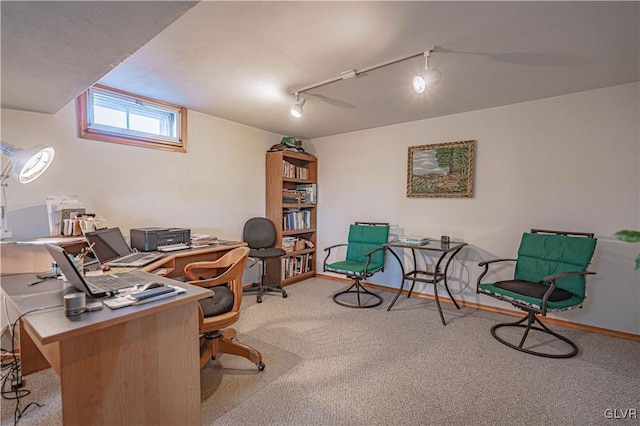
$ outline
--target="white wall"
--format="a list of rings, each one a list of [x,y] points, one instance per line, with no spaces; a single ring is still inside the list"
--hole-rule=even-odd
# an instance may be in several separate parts
[[[190,228],[194,232],[211,233],[223,238],[240,239],[243,224],[249,217],[265,215],[265,151],[272,145],[280,141],[281,136],[189,110],[187,153],[178,153],[102,142],[77,138],[75,107],[72,102],[54,115],[2,110],[2,139],[19,147],[27,147],[37,143],[51,144],[56,150],[56,157],[50,169],[39,179],[27,185],[21,185],[10,179],[7,192],[10,226],[15,237],[38,237],[48,232],[45,202],[47,195],[76,194],[87,205],[87,210],[105,217],[111,226],[119,226],[127,237],[130,228],[152,226],[170,226]]]
[[[321,271],[324,246],[346,241],[347,226],[355,220],[387,221],[395,225],[393,232],[438,237],[443,233],[471,244],[460,254],[452,278],[452,287],[459,298],[485,304],[508,306],[474,293],[479,260],[515,256],[521,233],[533,227],[594,232],[600,240],[591,267],[598,275],[591,279],[585,308],[557,315],[570,321],[640,334],[640,272],[633,270],[633,260],[640,246],[618,242],[610,236],[622,228],[640,229],[640,84],[631,84],[549,99],[312,140],[304,145],[319,158],[318,265]],[[77,135],[73,102],[54,115],[2,110],[2,139],[23,148],[43,141],[56,147],[56,161],[41,179],[24,186],[10,179],[7,193],[11,225],[15,236],[32,237],[48,232],[44,204],[47,195],[77,194],[90,210],[106,217],[113,226],[121,226],[126,236],[133,226],[181,226],[231,239],[240,239],[243,223],[252,216],[264,215],[265,151],[282,136],[190,111],[187,155],[81,139]],[[475,193],[472,199],[406,198],[407,146],[476,139]],[[387,270],[370,281],[391,287],[399,286],[399,269],[390,262]],[[139,182],[137,189],[129,187],[133,180]],[[432,293],[429,286],[417,290]],[[497,276],[507,278],[507,269]]]
[[[455,265],[452,286],[460,299],[510,308],[508,304],[475,293],[475,282],[481,270],[476,264],[481,260],[515,256],[522,233],[532,228],[592,232],[598,237],[598,245],[591,267],[598,275],[589,279],[588,298],[583,308],[556,315],[569,321],[640,334],[640,271],[634,271],[634,260],[640,245],[618,242],[611,235],[621,229],[640,229],[640,84],[635,83],[537,101],[321,138],[309,142],[319,159],[318,248],[346,241],[348,225],[356,220],[387,221],[394,226],[393,232],[434,237],[446,234],[471,244],[458,255],[462,262]],[[473,199],[406,198],[408,146],[467,140],[476,139],[475,184]],[[386,271],[371,278],[371,282],[398,288],[400,272],[390,257]],[[507,267],[494,277],[507,280],[513,269]],[[432,286],[424,285],[420,291],[432,294]],[[321,272],[323,255],[316,259]]]

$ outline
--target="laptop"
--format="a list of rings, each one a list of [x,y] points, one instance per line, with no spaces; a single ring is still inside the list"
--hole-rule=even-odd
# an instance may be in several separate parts
[[[132,250],[126,242],[119,228],[115,227],[98,230],[86,233],[85,236],[89,244],[93,244],[93,252],[100,263],[115,267],[143,267],[165,256],[165,253],[151,252],[136,252]]]
[[[140,271],[135,271],[124,273],[96,276],[88,276],[84,277],[79,272],[70,257],[64,249],[59,246],[50,244],[44,244],[47,249],[68,281],[77,289],[85,293],[92,298],[97,299],[111,296],[117,290],[133,287],[135,285],[143,285],[152,281],[157,281],[158,277],[152,274]]]

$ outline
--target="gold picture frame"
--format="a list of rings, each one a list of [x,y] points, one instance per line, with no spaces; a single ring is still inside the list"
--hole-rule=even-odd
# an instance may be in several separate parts
[[[408,147],[407,197],[427,197],[470,198],[473,194],[473,168],[475,140],[463,141]]]

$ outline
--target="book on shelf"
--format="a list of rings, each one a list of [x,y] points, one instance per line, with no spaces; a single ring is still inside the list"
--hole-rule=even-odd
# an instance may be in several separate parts
[[[307,249],[314,248],[313,242],[304,238],[297,237],[291,236],[282,236],[282,248],[286,251],[284,252],[289,252],[303,250]]]
[[[286,279],[291,278],[297,275],[303,274],[313,270],[313,253],[306,253],[301,255],[282,258],[282,270],[281,268],[282,279]]]
[[[283,188],[282,193],[283,199],[283,203],[296,204],[300,204],[304,202],[305,196],[305,192],[301,191]]]
[[[282,228],[284,231],[291,230],[297,230],[311,228],[311,212],[308,210],[302,210],[294,208],[283,210],[283,224]]]
[[[283,165],[282,176],[286,178],[304,179],[308,179],[308,168],[295,165],[286,160],[283,160]]]
[[[295,189],[300,192],[304,195],[304,203],[311,204],[316,204],[317,200],[317,185],[314,183],[307,184],[298,184]]]
[[[282,249],[286,251],[284,252],[289,252],[294,251],[295,247],[296,244],[298,239],[295,237],[285,236],[283,237],[282,238]]]

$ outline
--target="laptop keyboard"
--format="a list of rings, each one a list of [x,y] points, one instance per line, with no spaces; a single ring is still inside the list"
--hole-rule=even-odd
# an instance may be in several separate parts
[[[129,263],[130,262],[134,262],[144,258],[150,254],[147,253],[137,253],[139,254],[134,254],[128,255],[122,258],[118,259],[118,262],[122,262],[125,261]]]
[[[146,281],[138,277],[133,275],[121,274],[119,275],[108,275],[91,277],[88,283],[92,288],[92,290],[108,291],[112,291],[125,288],[144,283]]]

